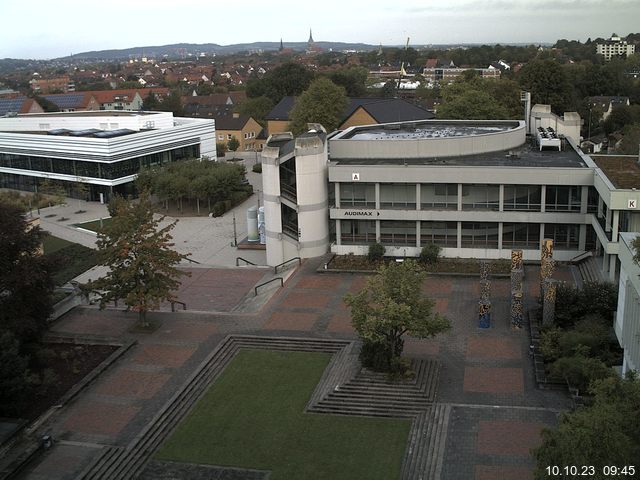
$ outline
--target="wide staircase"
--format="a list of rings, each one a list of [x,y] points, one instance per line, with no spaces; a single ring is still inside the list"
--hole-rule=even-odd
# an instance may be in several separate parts
[[[604,280],[601,269],[599,265],[600,260],[592,256],[578,263],[577,266],[583,282],[600,282]]]

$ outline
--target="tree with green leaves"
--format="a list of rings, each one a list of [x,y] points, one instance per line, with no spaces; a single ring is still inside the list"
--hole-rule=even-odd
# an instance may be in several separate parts
[[[239,141],[238,140],[235,136],[232,136],[230,140],[227,142],[227,146],[228,150],[232,152],[236,152],[240,145]]]
[[[160,104],[157,97],[153,92],[150,92],[144,100],[143,99],[142,110],[149,111],[153,111],[158,109]]]
[[[532,100],[533,104],[546,104],[550,105],[553,111],[561,115],[570,108],[573,108],[574,93],[573,88],[569,81],[568,75],[561,65],[554,59],[536,59],[524,65],[519,73],[519,82],[523,89],[531,92]]]
[[[253,118],[264,127],[266,126],[265,116],[271,111],[274,106],[273,100],[265,96],[260,96],[253,98],[248,98],[241,103],[237,108],[238,113],[249,116]]]
[[[442,88],[442,102],[438,109],[438,118],[447,119],[515,119],[522,118],[524,114],[520,104],[520,90],[516,82],[509,80],[482,79],[474,72],[468,71],[456,81]]]
[[[16,205],[0,202],[0,275],[0,332],[10,331],[21,344],[38,341],[46,326],[47,319],[52,311],[52,303],[53,281],[51,275],[53,268],[48,258],[41,254],[41,242],[45,235],[39,226],[28,225],[20,208]]]
[[[158,308],[162,302],[175,300],[174,292],[180,285],[179,278],[187,273],[176,268],[180,261],[188,257],[173,250],[171,231],[176,226],[177,220],[163,227],[159,226],[164,217],[154,218],[152,207],[148,194],[143,193],[137,202],[117,197],[108,205],[112,220],[99,231],[97,243],[99,262],[110,269],[104,277],[88,283],[86,288],[99,296],[100,307],[104,308],[108,302],[122,300],[132,310],[138,312],[141,326],[148,327],[147,312]]]
[[[368,69],[361,66],[350,66],[334,71],[329,75],[329,79],[335,84],[344,87],[347,95],[350,97],[363,97],[366,93],[366,81],[368,77]]]
[[[298,98],[290,115],[291,119],[290,126],[292,132],[297,135],[306,131],[308,123],[318,123],[323,125],[328,132],[335,130],[340,124],[346,108],[348,104],[348,100],[344,88],[336,85],[327,78],[318,78],[312,82],[308,89]]]
[[[346,305],[351,308],[352,325],[363,341],[363,349],[361,353],[361,360],[365,366],[386,371],[397,371],[401,365],[400,358],[404,344],[403,335],[408,334],[418,338],[428,338],[451,329],[451,324],[445,317],[434,311],[435,302],[423,295],[422,286],[426,275],[414,260],[406,260],[401,263],[394,262],[380,267],[377,275],[369,278],[365,287],[358,294],[347,294],[344,298]]]
[[[307,89],[314,77],[314,73],[302,65],[291,62],[287,62],[266,73],[261,79],[257,78],[251,78],[247,83],[247,97],[256,97],[265,96],[269,98],[276,104],[285,96],[297,96]]]
[[[550,478],[546,466],[557,465],[586,465],[594,467],[594,472],[588,477],[597,480],[615,479],[615,475],[608,474],[604,467],[618,466],[620,472],[624,466],[634,465],[634,471],[624,475],[630,477],[637,474],[639,467],[637,461],[640,455],[640,381],[634,376],[628,376],[625,380],[616,375],[595,382],[591,389],[594,396],[593,404],[562,415],[558,427],[542,430],[542,444],[532,452],[537,462],[535,478],[540,480]]]

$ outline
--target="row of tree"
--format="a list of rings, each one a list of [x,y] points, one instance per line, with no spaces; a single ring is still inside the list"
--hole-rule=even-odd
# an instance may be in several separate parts
[[[140,170],[136,182],[138,190],[148,192],[155,196],[168,208],[171,201],[182,211],[184,200],[195,204],[197,212],[200,213],[202,203],[206,203],[208,211],[212,211],[212,205],[222,202],[229,202],[235,204],[244,199],[251,193],[252,189],[246,180],[246,171],[244,166],[230,163],[194,160],[174,163],[160,167],[153,167]]]

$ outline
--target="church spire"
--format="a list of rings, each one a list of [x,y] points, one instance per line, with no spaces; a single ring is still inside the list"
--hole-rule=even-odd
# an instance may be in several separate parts
[[[279,50],[281,52],[284,50],[283,41],[281,37],[280,41],[280,45]]]
[[[314,43],[314,41],[312,35],[312,31],[310,28],[310,33],[308,41],[308,45],[309,43],[310,45]]]

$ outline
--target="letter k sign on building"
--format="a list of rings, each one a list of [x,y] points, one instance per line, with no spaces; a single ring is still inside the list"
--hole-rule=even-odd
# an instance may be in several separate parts
[[[633,199],[628,199],[628,209],[636,209],[637,207],[637,200]]]

